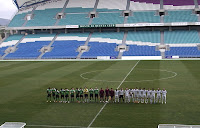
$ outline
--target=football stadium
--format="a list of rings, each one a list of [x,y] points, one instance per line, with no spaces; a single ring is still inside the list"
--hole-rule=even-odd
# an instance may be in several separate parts
[[[0,28],[5,37],[0,42],[0,128],[110,128],[200,128],[200,92],[200,0],[12,0],[18,9],[8,26]]]

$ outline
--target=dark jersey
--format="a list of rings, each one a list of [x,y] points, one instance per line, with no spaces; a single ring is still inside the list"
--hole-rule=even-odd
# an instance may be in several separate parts
[[[110,90],[109,89],[105,89],[106,96],[110,96],[109,95]]]
[[[110,96],[114,96],[114,91],[112,89],[110,92]]]
[[[104,90],[100,90],[99,94],[100,92],[100,96],[103,96],[104,94]]]

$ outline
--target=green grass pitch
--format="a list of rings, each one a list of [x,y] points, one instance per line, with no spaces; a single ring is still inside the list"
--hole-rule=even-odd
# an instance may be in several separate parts
[[[0,124],[7,122],[26,122],[29,128],[33,125],[69,126],[74,126],[87,127],[91,122],[104,104],[102,103],[87,103],[83,104],[73,103],[66,104],[62,103],[46,103],[46,88],[51,87],[61,88],[82,87],[87,86],[88,88],[93,87],[103,88],[107,87],[117,88],[126,75],[137,62],[138,61],[64,61],[62,62],[54,61],[35,62],[23,61],[4,62],[3,60],[0,64]],[[158,124],[199,124],[200,112],[200,61],[184,61],[178,60],[174,61],[168,60],[170,61],[140,61],[120,87],[127,88],[141,87],[150,88],[164,88],[168,91],[167,96],[167,104],[151,104],[114,104],[108,103],[90,127],[103,127],[152,128],[156,128]]]

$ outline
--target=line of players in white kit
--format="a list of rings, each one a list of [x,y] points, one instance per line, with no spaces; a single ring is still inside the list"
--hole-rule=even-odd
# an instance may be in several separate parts
[[[114,92],[115,96],[115,102],[119,102],[121,99],[126,103],[131,103],[129,102],[138,103],[147,103],[145,104],[150,103],[150,104],[155,103],[153,104],[157,103],[163,103],[161,104],[165,103],[166,105],[166,96],[167,92],[164,87],[163,91],[162,89],[161,91],[159,87],[158,90],[154,90],[154,89],[153,87],[151,91],[150,88],[147,90],[144,88],[143,89],[139,88],[138,90],[137,86],[135,89],[130,89],[126,88],[124,91],[122,87],[119,91],[117,88]]]

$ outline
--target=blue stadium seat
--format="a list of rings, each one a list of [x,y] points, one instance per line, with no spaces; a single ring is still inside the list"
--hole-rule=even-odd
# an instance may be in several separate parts
[[[200,52],[197,47],[170,47],[170,51],[166,51],[166,54],[164,55],[168,56],[172,56],[187,57],[200,57]]]
[[[90,17],[89,19],[88,14],[66,14],[65,18],[61,19],[58,24],[59,25],[88,25],[89,23],[89,21]]]
[[[58,12],[61,12],[62,9],[60,8],[55,8],[53,9],[37,10],[34,11],[34,15],[33,19],[29,20],[26,25],[27,26],[53,26],[55,24],[56,20],[56,18],[55,17]]]
[[[123,54],[123,56],[160,56],[160,51],[156,51],[155,48],[155,46],[143,46],[133,45],[129,45],[129,51],[125,51]]]
[[[181,30],[178,30],[174,31],[164,31],[164,42],[167,44],[178,44],[193,43],[200,43],[200,41],[198,31],[193,30],[189,31]]]
[[[128,32],[127,41],[136,41],[147,42],[156,43],[160,43],[160,31],[141,31],[133,32],[135,31],[130,31]]]
[[[99,56],[108,56],[117,57],[119,52],[117,51],[115,51],[115,49],[117,45],[116,43],[108,43],[104,42],[106,43],[94,42],[89,42],[90,50],[88,52],[84,52],[82,56],[80,57],[85,58],[93,58]]]
[[[196,14],[192,14],[192,9],[191,11],[185,10],[179,10],[175,11],[168,11],[168,14],[164,16],[164,22],[198,22],[198,18]]]
[[[115,39],[122,40],[124,35],[124,32],[94,32],[92,35],[93,38],[106,38]]]
[[[121,15],[121,13],[99,13],[97,17],[93,18],[92,24],[123,24],[124,22],[124,17],[119,15]]]
[[[13,53],[11,53],[6,56],[5,59],[10,59],[25,58],[35,59],[42,53],[38,51],[44,46],[48,45],[51,42],[49,41],[37,41],[35,42],[30,42],[24,43],[20,43],[17,48],[19,48]]]
[[[20,14],[15,15],[15,17],[13,18],[8,26],[9,27],[20,27],[24,24],[25,20],[24,21],[25,16],[29,13],[24,13]]]
[[[55,41],[53,45],[53,47],[54,47],[52,51],[50,52],[45,53],[43,57],[42,57],[43,59],[52,58],[76,58],[76,56],[80,53],[76,51],[79,46],[84,45],[85,42],[83,41],[79,41],[73,40],[75,41]]]
[[[145,11],[141,12],[133,12],[133,16],[129,16],[128,19],[128,23],[159,23],[160,21],[160,16],[157,15],[156,17],[155,13],[157,12],[153,11]]]

